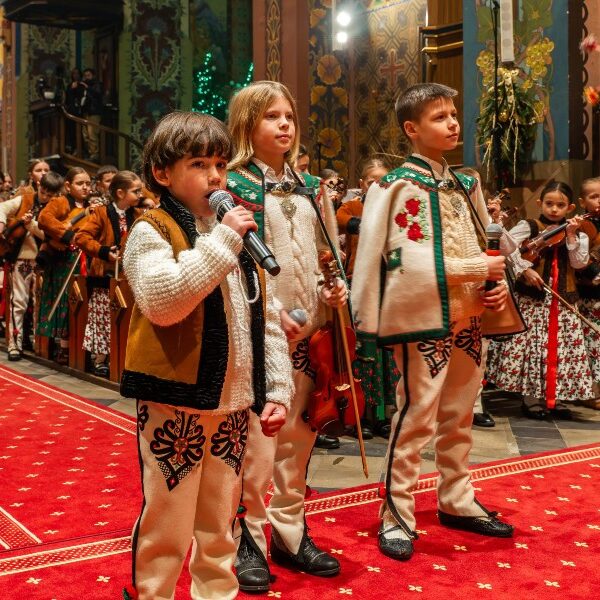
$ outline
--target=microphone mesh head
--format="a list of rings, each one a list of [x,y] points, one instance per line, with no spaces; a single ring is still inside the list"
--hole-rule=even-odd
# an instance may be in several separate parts
[[[487,226],[486,231],[486,236],[488,240],[493,240],[500,239],[503,233],[503,229],[501,225],[494,223],[492,223]]]
[[[210,207],[213,212],[218,213],[220,208],[223,203],[228,201],[233,203],[233,199],[231,195],[227,191],[223,190],[217,190],[210,194],[208,202]]]

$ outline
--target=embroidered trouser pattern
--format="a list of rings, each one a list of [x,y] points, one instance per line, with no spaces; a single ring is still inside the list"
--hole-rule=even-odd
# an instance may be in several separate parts
[[[386,467],[386,500],[383,504],[381,514],[385,528],[399,523],[412,531],[416,529],[414,496],[411,491],[417,483],[421,459],[420,452],[435,433],[436,466],[440,474],[437,485],[439,509],[450,514],[465,516],[482,516],[486,513],[477,505],[468,470],[468,457],[472,444],[471,432],[474,402],[482,377],[481,354],[481,333],[478,319],[466,319],[452,324],[452,329],[447,339],[403,344],[395,347],[394,356],[402,376],[397,389],[397,412],[393,418]]]
[[[242,503],[247,509],[245,520],[253,539],[266,557],[267,547],[264,526],[268,520],[280,535],[288,550],[294,553],[298,551],[304,531],[304,499],[306,488],[306,471],[316,436],[302,417],[307,408],[310,394],[314,386],[307,360],[302,360],[303,349],[306,344],[304,340],[289,347],[294,367],[293,373],[295,392],[285,424],[275,439],[261,435],[258,416],[252,414],[250,418],[250,441],[244,467]],[[272,478],[274,493],[266,510],[264,499]],[[236,531],[236,539],[242,534]]]
[[[10,311],[8,325],[9,331],[8,350],[22,350],[24,318],[31,297],[35,297],[34,290],[36,276],[34,271],[35,263],[33,260],[17,260],[12,269],[11,282]],[[16,335],[12,334],[16,331]]]
[[[177,582],[191,542],[193,546],[189,567],[192,580],[190,596],[193,600],[227,600],[237,597],[238,585],[232,570],[236,549],[232,534],[232,528],[241,491],[241,470],[248,434],[248,410],[226,415],[208,415],[138,400],[138,449],[141,468],[144,501],[141,514],[133,530],[133,582],[141,600],[172,600]]]

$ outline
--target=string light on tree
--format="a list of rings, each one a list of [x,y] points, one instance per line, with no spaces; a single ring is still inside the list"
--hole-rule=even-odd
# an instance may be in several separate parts
[[[202,66],[195,72],[195,78],[196,90],[193,111],[209,114],[218,118],[224,120],[226,116],[228,102],[231,94],[237,90],[247,86],[252,81],[253,75],[253,63],[249,64],[247,75],[243,81],[237,82],[230,80],[229,82],[220,84],[216,81],[217,67],[214,62],[213,56],[211,52],[206,52]]]

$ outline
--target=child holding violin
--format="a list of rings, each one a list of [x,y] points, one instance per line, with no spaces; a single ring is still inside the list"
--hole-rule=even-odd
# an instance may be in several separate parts
[[[63,186],[63,178],[56,173],[48,172],[42,176],[41,181],[36,186],[36,191],[24,191],[22,194],[0,204],[0,235],[2,236],[3,248],[7,253],[2,257],[11,264],[10,309],[8,328],[9,333],[8,348],[8,361],[17,361],[22,358],[25,317],[30,300],[34,298],[34,314],[36,281],[35,262],[40,242],[44,239],[44,234],[38,227],[38,214],[51,198],[60,194]]]
[[[94,374],[101,377],[106,377],[110,374],[107,359],[110,353],[111,320],[109,290],[111,277],[115,277],[117,263],[124,250],[128,233],[135,219],[142,214],[142,210],[136,208],[143,190],[142,182],[136,174],[130,171],[122,171],[114,174],[108,189],[110,204],[97,207],[75,235],[74,242],[86,255],[92,258],[87,278],[88,289],[92,290],[88,305],[88,315],[83,344],[83,348],[92,354],[94,365]]]
[[[295,101],[287,87],[278,82],[258,81],[237,92],[229,106],[229,125],[236,150],[230,163],[227,186],[237,202],[253,211],[261,233],[279,263],[281,271],[273,280],[274,296],[280,313],[281,325],[288,339],[295,390],[287,420],[275,439],[259,435],[260,419],[251,413],[241,503],[246,510],[236,527],[239,546],[236,563],[238,581],[242,591],[267,592],[270,585],[270,573],[267,561],[267,543],[264,528],[268,518],[272,526],[271,557],[274,562],[316,576],[334,576],[340,571],[337,559],[317,547],[309,535],[304,516],[307,467],[317,433],[303,419],[314,384],[315,374],[309,360],[309,337],[326,323],[326,307],[346,304],[347,293],[344,282],[338,279],[331,290],[320,282],[319,250],[329,249],[320,227],[319,216],[311,199],[318,192],[319,180],[306,173],[296,174],[292,168],[298,153],[300,134]],[[335,217],[331,203],[323,203],[324,217],[331,240],[336,237]],[[271,478],[273,482],[273,495],[267,512],[264,500]]]
[[[575,271],[587,266],[589,257],[589,237],[581,230],[586,222],[582,216],[568,217],[575,209],[572,190],[565,182],[553,181],[545,186],[538,201],[541,212],[539,218],[520,221],[510,232],[515,241],[524,244],[519,252],[526,268],[517,273],[516,290],[522,315],[528,326],[528,330],[501,343],[493,342],[488,363],[488,380],[503,390],[521,393],[523,397],[523,412],[528,418],[542,420],[551,416],[562,419],[569,419],[573,416],[565,402],[593,399],[592,382],[581,320],[563,305],[556,294],[572,305],[578,300]]]
[[[59,364],[67,364],[69,343],[68,336],[68,295],[66,289],[60,296],[56,309],[52,314],[52,309],[71,270],[75,266],[74,274],[79,274],[79,265],[74,265],[78,255],[72,243],[76,231],[83,223],[83,214],[87,207],[91,186],[91,178],[82,167],[72,167],[65,176],[64,186],[66,194],[53,198],[40,212],[38,220],[39,228],[44,232],[46,243],[38,254],[36,260],[44,269],[37,334],[53,338],[57,344],[55,359]]]
[[[400,126],[414,149],[403,165],[370,187],[365,201],[352,284],[352,303],[361,357],[375,357],[378,346],[393,346],[396,363],[401,375],[396,397],[398,412],[393,416],[385,476],[385,497],[380,511],[381,523],[377,542],[382,553],[396,560],[408,560],[413,554],[413,541],[417,539],[414,496],[412,492],[419,478],[420,452],[434,434],[438,481],[438,515],[441,525],[488,536],[511,537],[514,529],[478,503],[470,480],[468,458],[472,443],[472,413],[474,399],[482,377],[481,352],[481,316],[486,309],[496,311],[504,308],[508,295],[504,280],[505,256],[489,256],[481,252],[473,220],[490,220],[475,179],[451,171],[443,155],[457,146],[460,129],[453,100],[457,91],[435,82],[408,87],[397,99],[395,109]],[[500,283],[490,291],[484,291],[485,280]]]
[[[579,312],[600,329],[600,177],[586,179],[582,182],[579,203],[583,210],[591,215],[586,230],[590,239],[590,259],[587,267],[577,272],[577,289],[579,297]],[[583,401],[589,407],[600,411],[600,335],[584,322],[583,330],[593,381],[594,398]]]

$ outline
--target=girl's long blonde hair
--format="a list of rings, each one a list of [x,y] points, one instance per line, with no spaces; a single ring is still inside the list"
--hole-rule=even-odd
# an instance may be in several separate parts
[[[295,164],[299,149],[300,141],[300,134],[296,103],[288,88],[279,82],[269,81],[257,81],[238,91],[232,98],[229,105],[229,111],[228,126],[233,140],[234,154],[227,168],[231,170],[247,164],[254,155],[254,149],[252,143],[252,135],[257,125],[270,105],[278,98],[282,97],[288,101],[292,109],[295,134],[292,146],[285,156],[285,160],[291,165]]]

